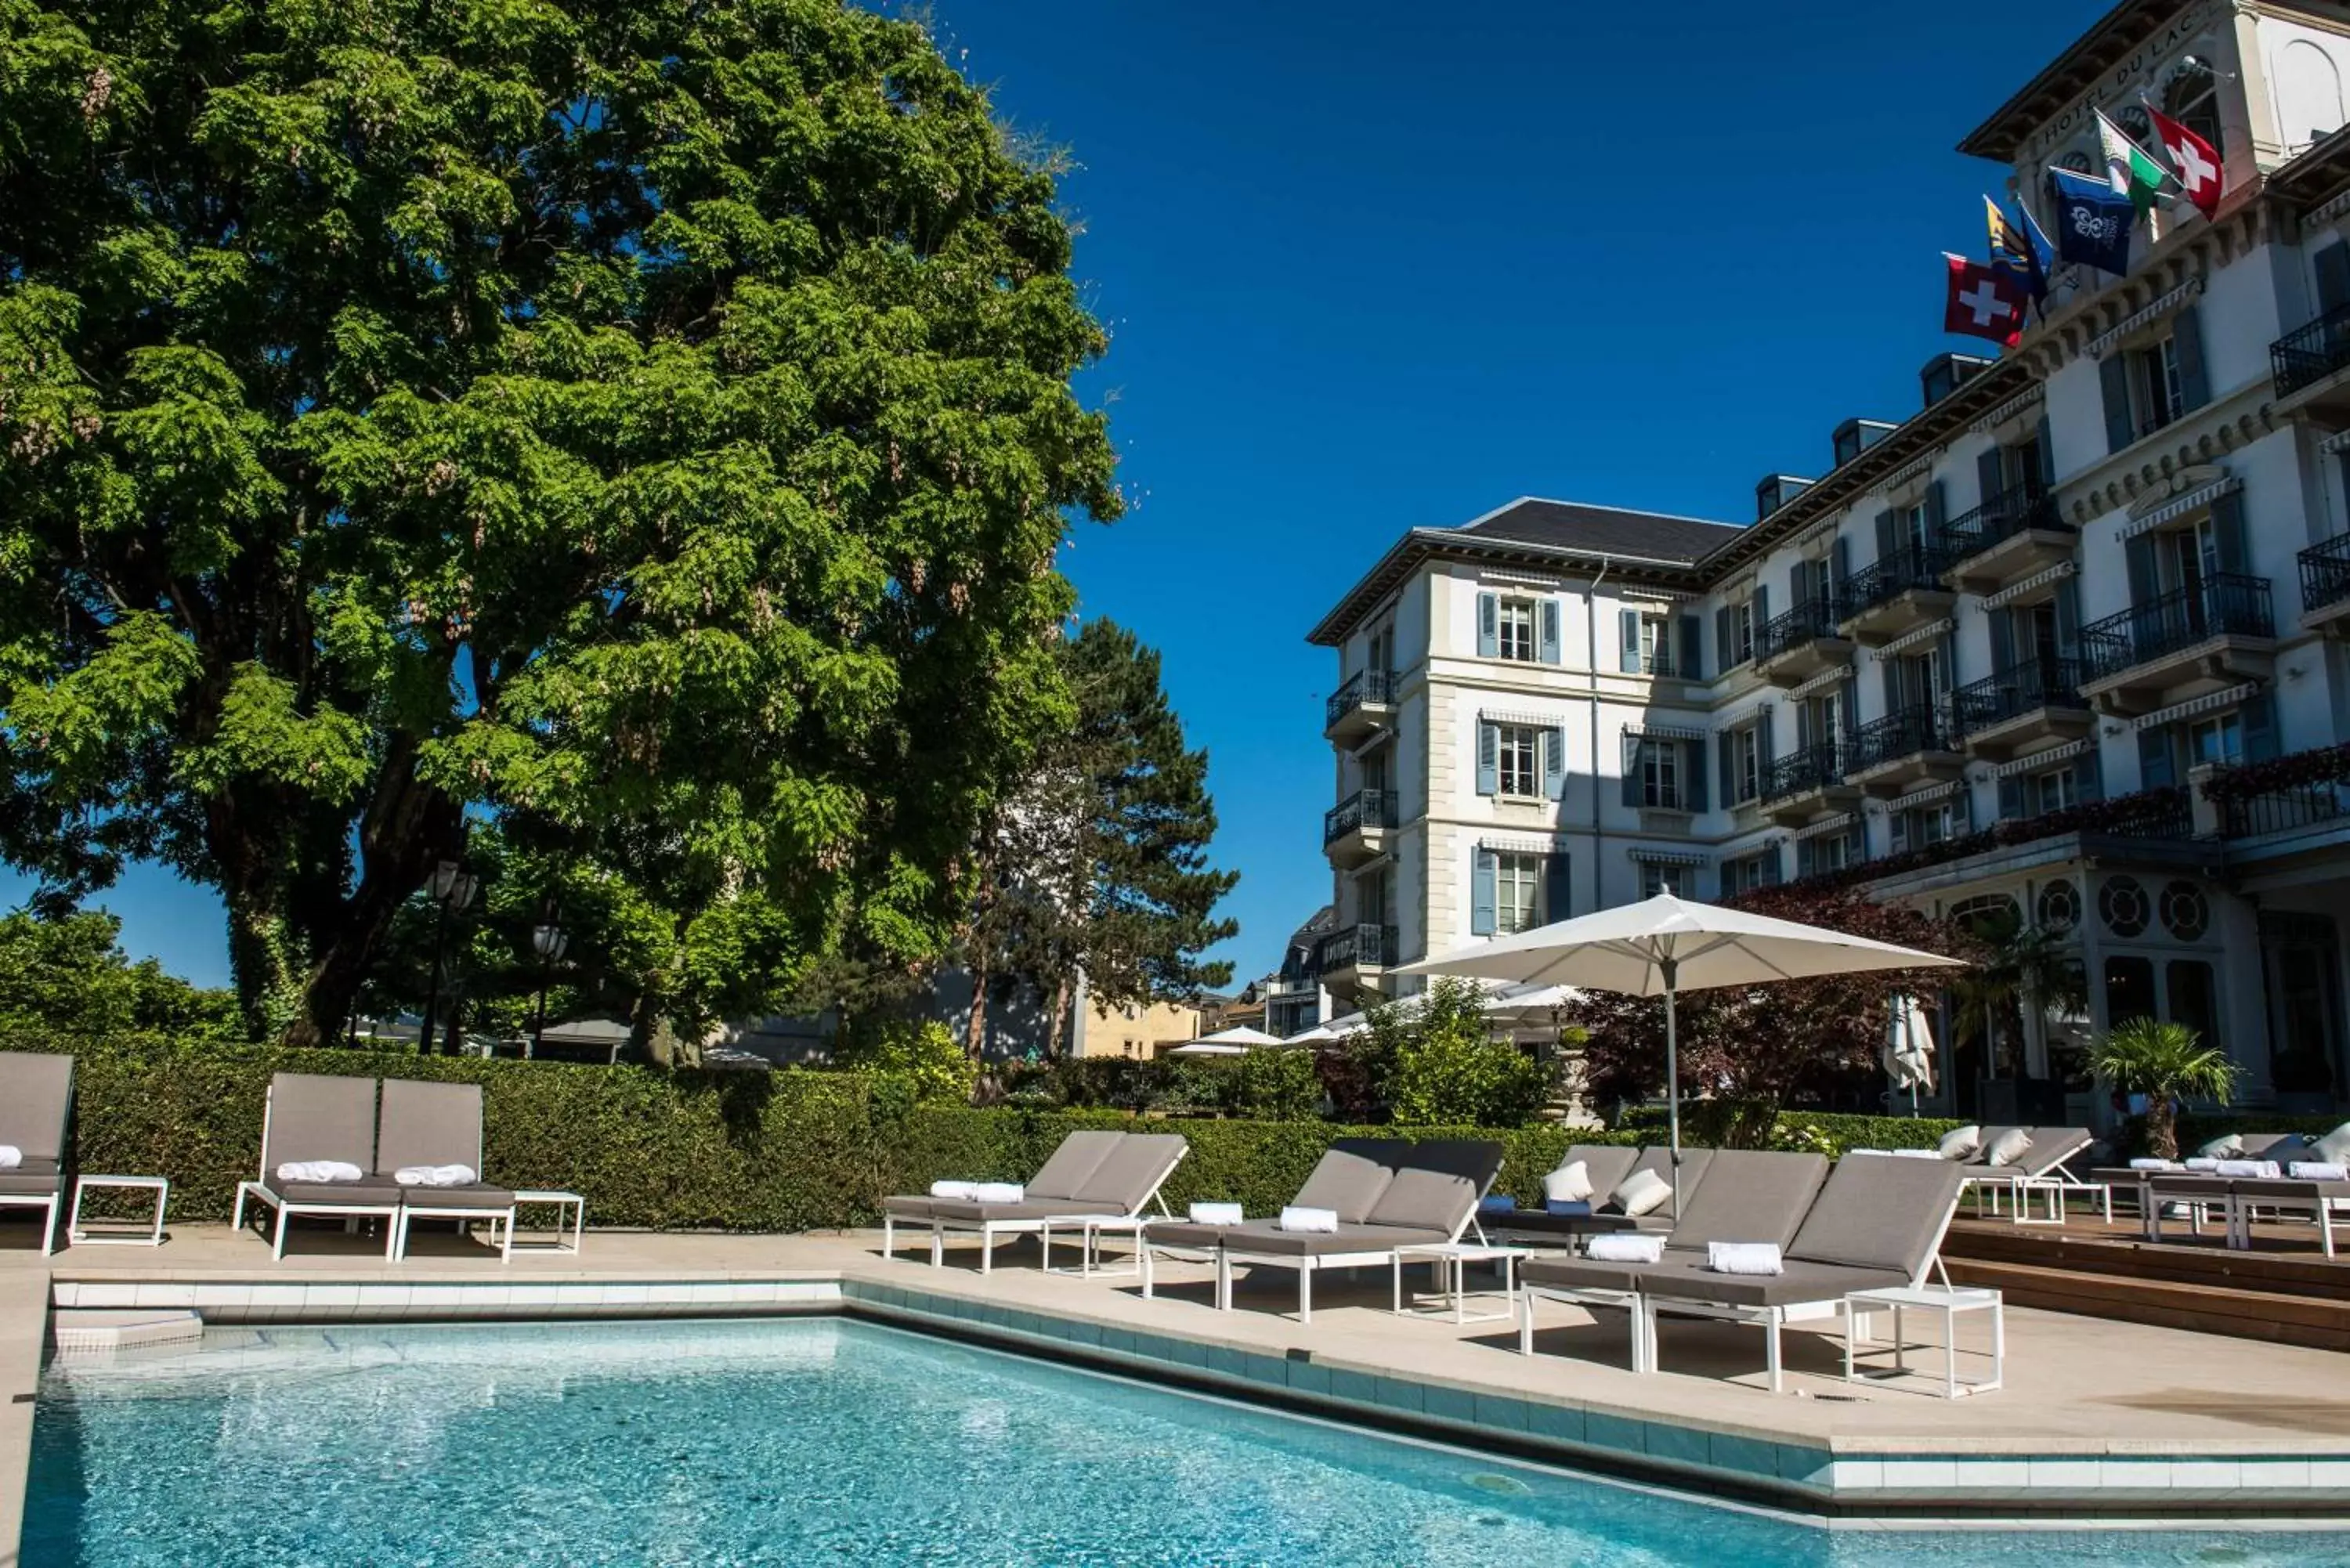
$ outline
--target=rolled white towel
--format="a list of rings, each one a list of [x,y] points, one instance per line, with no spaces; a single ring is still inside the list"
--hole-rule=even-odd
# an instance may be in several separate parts
[[[2275,1179],[2282,1174],[2282,1168],[2276,1162],[2260,1159],[2241,1159],[2222,1158],[2216,1161],[2215,1173],[2222,1178],[2261,1179]]]
[[[2219,1159],[2213,1157],[2198,1156],[2188,1158],[2182,1163],[2188,1170],[2207,1173],[2215,1172],[2220,1163]]]
[[[1781,1249],[1777,1244],[1754,1242],[1711,1242],[1708,1244],[1706,1268],[1713,1272],[1750,1275],[1779,1275],[1784,1272]]]
[[[2185,1168],[2179,1162],[2156,1158],[2138,1158],[2128,1161],[2131,1169],[2149,1171],[2177,1171]]]
[[[2295,1179],[2338,1182],[2350,1181],[2350,1167],[2344,1164],[2317,1161],[2293,1161],[2288,1167],[2291,1177]]]
[[[1586,1245],[1586,1256],[1593,1261],[1617,1262],[1655,1263],[1661,1260],[1663,1239],[1660,1235],[1634,1232],[1616,1232],[1592,1236]]]
[[[446,1188],[471,1185],[477,1179],[477,1173],[471,1168],[457,1164],[421,1166],[400,1168],[395,1170],[394,1179],[397,1184],[405,1187]]]
[[[1853,1147],[1844,1151],[1848,1155],[1888,1156],[1892,1151],[1887,1149],[1872,1147]]]
[[[1236,1202],[1194,1202],[1189,1206],[1189,1220],[1195,1224],[1220,1226],[1238,1225],[1243,1221],[1243,1206]]]
[[[1335,1233],[1338,1227],[1338,1218],[1334,1210],[1317,1208],[1289,1206],[1283,1208],[1279,1220],[1279,1227],[1283,1231],[1313,1233]]]
[[[1891,1156],[1901,1158],[1941,1159],[1946,1158],[1938,1149],[1908,1147],[1890,1149]]]
[[[1022,1202],[1024,1198],[1024,1183],[982,1182],[973,1184],[972,1197],[972,1201],[992,1204],[1010,1204]]]
[[[21,1148],[16,1146],[0,1145],[0,1169],[11,1169],[20,1168],[23,1158]]]
[[[335,1160],[286,1161],[277,1168],[276,1174],[280,1180],[291,1182],[325,1183],[357,1182],[362,1179],[365,1174],[357,1164]]]
[[[974,1195],[977,1184],[968,1181],[941,1180],[931,1183],[928,1195],[936,1199],[971,1200]]]

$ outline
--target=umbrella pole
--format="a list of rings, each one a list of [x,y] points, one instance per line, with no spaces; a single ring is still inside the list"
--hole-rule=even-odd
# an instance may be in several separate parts
[[[1660,972],[1663,980],[1667,1030],[1667,1048],[1669,1138],[1674,1212],[1677,1220],[1679,1214],[1679,1173],[1682,1161],[1679,1108],[1676,998],[1677,963],[1671,957],[1660,960]]]

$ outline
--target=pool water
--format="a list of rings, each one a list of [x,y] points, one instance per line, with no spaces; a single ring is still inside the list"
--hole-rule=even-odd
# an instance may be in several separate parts
[[[37,1403],[23,1560],[28,1567],[412,1568],[865,1563],[1406,1565],[1808,1565],[2082,1563],[2306,1565],[2350,1563],[2350,1540],[2294,1534],[1840,1532],[1222,1404],[844,1319],[214,1330],[195,1348],[51,1362]]]

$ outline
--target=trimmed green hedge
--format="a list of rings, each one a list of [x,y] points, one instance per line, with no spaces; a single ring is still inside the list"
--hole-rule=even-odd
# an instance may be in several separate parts
[[[1835,1158],[1853,1148],[1931,1147],[1946,1134],[1968,1124],[1955,1119],[1815,1112],[1789,1110],[1779,1113],[1773,1131],[1773,1147],[1814,1149]],[[1713,1102],[1701,1102],[1683,1108],[1682,1137],[1690,1144],[1718,1144],[1726,1112]],[[1643,1107],[1626,1116],[1619,1125],[1648,1137],[1661,1138],[1667,1119],[1664,1111]]]

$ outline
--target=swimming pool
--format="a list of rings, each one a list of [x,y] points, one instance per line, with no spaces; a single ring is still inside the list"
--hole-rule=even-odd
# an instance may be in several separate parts
[[[1741,1563],[1748,1568],[2077,1562],[2120,1565],[2220,1563],[2277,1568],[2350,1562],[2350,1539],[2291,1534],[1830,1532],[1790,1521],[1197,1398],[847,1319],[214,1330],[194,1349],[50,1365],[36,1409],[23,1561],[30,1567],[467,1565],[532,1568],[838,1563],[1468,1565]]]

